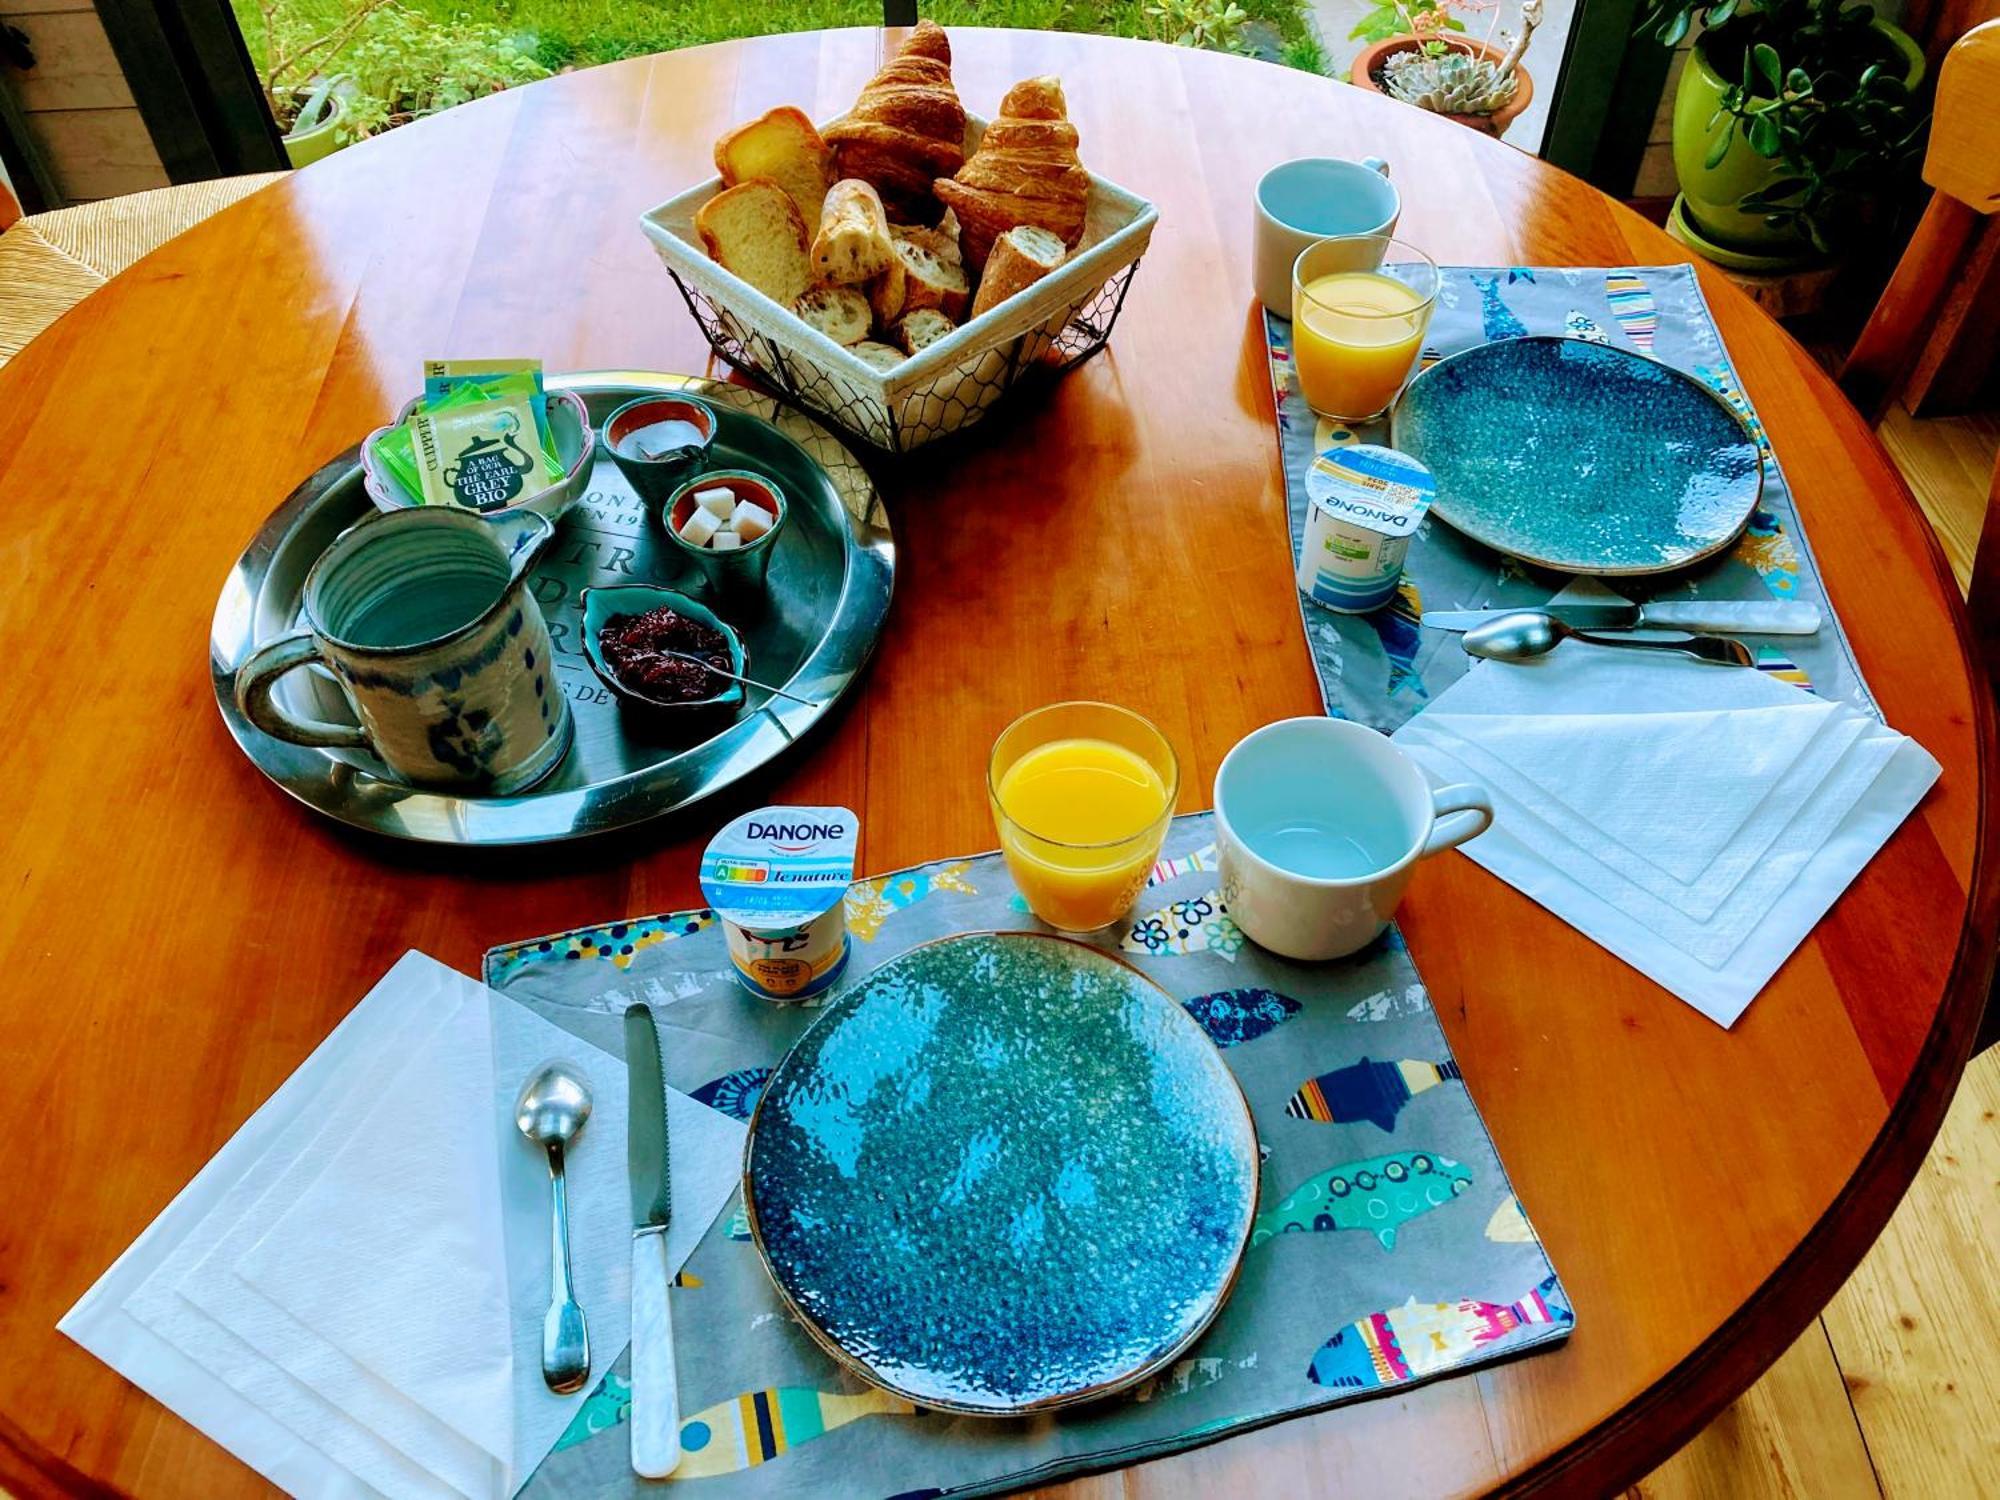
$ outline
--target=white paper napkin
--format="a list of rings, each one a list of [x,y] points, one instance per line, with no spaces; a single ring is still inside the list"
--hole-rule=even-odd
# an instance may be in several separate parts
[[[592,1080],[596,1108],[570,1157],[571,1230],[579,1297],[591,1321],[594,1379],[615,1360],[627,1337],[630,1226],[624,1168],[623,1064],[430,959],[408,954],[63,1320],[63,1329],[294,1494],[509,1495],[553,1444],[586,1394],[556,1398],[539,1379],[540,1324],[549,1284],[547,1175],[541,1154],[513,1133],[510,1106],[521,1077],[552,1054],[579,1061]],[[670,1090],[676,1218],[667,1250],[676,1270],[737,1185],[743,1126]]]
[[[1847,705],[1824,702],[1759,672],[1722,669],[1676,658],[1568,644],[1530,665],[1479,664],[1393,737],[1439,781],[1474,780],[1487,786],[1495,801],[1496,825],[1464,852],[1725,1026],[1736,1018],[1938,776],[1938,765],[1922,748]]]

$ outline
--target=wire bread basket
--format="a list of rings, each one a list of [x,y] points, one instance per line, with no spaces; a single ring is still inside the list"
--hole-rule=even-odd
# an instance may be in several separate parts
[[[979,421],[1017,382],[1034,371],[1060,373],[1086,360],[1106,344],[1158,217],[1154,205],[1092,174],[1084,236],[1063,264],[1025,290],[888,370],[877,369],[709,258],[694,225],[695,213],[723,187],[717,176],[642,215],[641,227],[673,277],[710,346],[727,363],[865,444],[890,452],[907,452]],[[985,121],[968,117],[966,151],[970,156],[984,132]]]

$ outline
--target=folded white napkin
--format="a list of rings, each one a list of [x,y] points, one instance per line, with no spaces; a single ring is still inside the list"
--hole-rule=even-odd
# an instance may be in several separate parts
[[[549,1283],[547,1171],[542,1156],[512,1130],[512,1101],[522,1078],[552,1055],[578,1062],[593,1084],[594,1114],[569,1155],[571,1230],[578,1296],[590,1320],[594,1382],[622,1350],[628,1327],[629,1203],[624,1167],[624,1065],[503,997],[415,953],[402,960],[61,1322],[66,1332],[292,1493],[499,1496],[511,1494],[553,1444],[588,1391],[556,1398],[539,1378],[540,1329]],[[676,1270],[736,1187],[743,1126],[670,1090],[676,1217],[667,1250]]]
[[[1466,853],[1725,1026],[1734,1020],[1937,778],[1938,764],[1920,747],[1848,705],[1826,702],[1759,672],[1718,668],[1675,657],[1567,644],[1534,664],[1478,664],[1393,737],[1438,780],[1481,782],[1494,796],[1495,827],[1464,847]]]

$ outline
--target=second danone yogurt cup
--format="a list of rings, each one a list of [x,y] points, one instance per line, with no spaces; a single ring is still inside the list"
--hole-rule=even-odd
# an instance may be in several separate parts
[[[749,813],[725,826],[710,843],[700,865],[699,881],[704,897],[721,922],[738,979],[754,994],[773,1001],[801,1001],[823,993],[837,981],[849,954],[843,901],[853,876],[859,824],[853,812],[841,807],[768,807]]]
[[[1408,548],[1434,498],[1435,482],[1430,472],[1418,459],[1378,445],[1357,444],[1328,448],[1314,459],[1306,474],[1307,515],[1297,571],[1298,588],[1312,600],[1336,612],[1369,612],[1389,602],[1397,592]]]

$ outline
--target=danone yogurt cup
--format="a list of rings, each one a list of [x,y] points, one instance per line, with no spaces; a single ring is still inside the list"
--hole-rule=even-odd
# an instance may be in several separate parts
[[[1384,446],[1360,444],[1330,448],[1317,456],[1306,473],[1307,519],[1297,572],[1298,588],[1317,603],[1338,612],[1361,613],[1388,603],[1396,594],[1410,542],[1433,501],[1436,486],[1429,470],[1418,460]]]
[[[822,993],[837,980],[849,953],[843,901],[853,875],[859,822],[850,810],[838,807],[765,807],[725,825],[706,848],[698,877],[705,899],[720,920],[739,980],[753,993],[774,1001],[799,1001]]]

